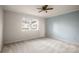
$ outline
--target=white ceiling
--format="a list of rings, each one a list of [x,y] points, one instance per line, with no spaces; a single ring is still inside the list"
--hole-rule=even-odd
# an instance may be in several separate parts
[[[43,5],[5,5],[7,6],[3,6],[4,10],[9,10],[10,11],[23,13],[30,14],[41,17],[48,18],[46,17],[56,16],[61,14],[68,13],[74,11],[79,10],[79,5],[50,5],[47,7],[51,7],[55,9],[51,10],[49,10],[48,13],[44,12],[39,13],[38,11],[40,10],[36,9],[42,6]]]

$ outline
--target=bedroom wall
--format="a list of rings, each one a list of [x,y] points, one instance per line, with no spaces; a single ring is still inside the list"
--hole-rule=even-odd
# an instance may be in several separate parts
[[[0,52],[2,48],[2,47],[3,35],[3,11],[1,5],[0,8]]]
[[[46,20],[46,30],[47,28],[46,33],[47,38],[48,37],[55,38],[60,40],[65,41],[70,43],[79,44],[79,11],[74,11],[76,12],[73,12],[65,14],[59,16],[51,17]]]
[[[15,42],[24,40],[28,40],[36,38],[44,37],[45,35],[45,27],[44,29],[45,25],[44,21],[46,21],[42,18],[41,18],[34,16],[31,15],[18,13],[9,11],[4,11],[4,32],[3,36],[4,42],[5,44]],[[33,31],[23,32],[21,28],[22,24],[22,18],[24,17],[29,18],[38,19],[39,21],[39,29],[40,27],[39,31]]]

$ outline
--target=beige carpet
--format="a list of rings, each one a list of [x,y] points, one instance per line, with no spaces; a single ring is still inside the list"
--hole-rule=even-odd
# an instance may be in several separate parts
[[[16,43],[5,45],[4,44],[3,51],[5,53],[58,53],[63,52],[61,53],[66,52],[79,52],[79,46],[74,45],[70,44],[68,44],[64,42],[57,40],[46,38],[40,38],[42,39],[38,39],[27,41]]]

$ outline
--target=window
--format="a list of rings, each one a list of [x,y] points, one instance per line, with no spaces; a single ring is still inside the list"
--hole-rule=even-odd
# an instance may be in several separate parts
[[[39,30],[39,23],[38,19],[33,19],[27,18],[23,18],[22,23],[22,31],[34,31]]]

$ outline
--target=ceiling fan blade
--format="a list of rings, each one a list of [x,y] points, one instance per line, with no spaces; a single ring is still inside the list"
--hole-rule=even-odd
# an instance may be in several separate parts
[[[48,8],[45,10],[53,10],[53,8]]]
[[[38,8],[36,9],[40,9],[42,8]]]
[[[43,11],[39,11],[39,13],[41,12]]]

